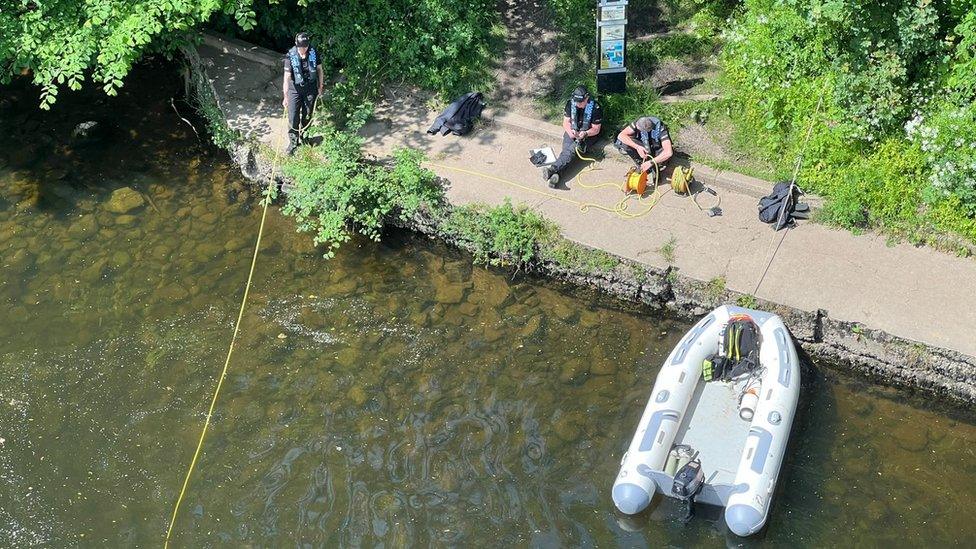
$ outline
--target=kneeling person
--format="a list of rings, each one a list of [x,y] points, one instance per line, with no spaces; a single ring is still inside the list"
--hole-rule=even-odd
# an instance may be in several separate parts
[[[672,157],[674,151],[667,127],[656,117],[646,116],[638,119],[621,130],[617,137],[615,145],[621,152],[628,155],[639,167],[642,172],[648,172],[654,163],[661,168],[664,163]]]
[[[559,181],[559,173],[569,165],[576,153],[577,147],[582,152],[595,141],[601,130],[602,120],[602,110],[597,102],[590,97],[586,87],[580,86],[573,93],[565,108],[563,125],[564,133],[561,153],[552,165],[543,169],[543,178],[547,180],[549,187],[555,188]]]

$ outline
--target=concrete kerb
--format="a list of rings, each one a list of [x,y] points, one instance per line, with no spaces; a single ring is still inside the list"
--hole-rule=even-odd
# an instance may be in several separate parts
[[[267,49],[232,38],[220,35],[210,31],[201,32],[202,43],[224,53],[230,54],[274,68],[281,67],[283,57],[271,53]]]
[[[958,352],[897,337],[883,331],[830,318],[826,310],[806,311],[748,297],[749,301],[758,301],[758,307],[774,311],[784,317],[798,343],[813,356],[824,357],[848,366],[850,370],[885,384],[920,390],[967,403],[976,403],[976,358]],[[683,274],[673,267],[661,268],[609,254],[619,260],[612,272],[593,272],[542,261],[532,266],[541,275],[579,287],[590,288],[625,300],[672,311],[687,317],[698,317],[721,303],[738,301],[745,296],[726,289],[716,289],[711,282],[704,282]],[[233,161],[239,165],[245,177],[261,185],[267,182],[269,161],[266,148],[242,139],[228,147]],[[492,113],[491,120],[501,128],[519,132],[530,132],[546,139],[561,138],[561,129],[557,126],[506,114],[502,116]],[[463,248],[463,243],[456,242],[441,230],[437,219],[419,217],[403,225],[414,231]],[[729,180],[718,173],[714,185],[728,184]],[[709,177],[709,168],[696,166],[700,176]],[[205,65],[197,62],[190,69],[205,71]],[[201,92],[214,93],[213,86],[204,86]],[[737,192],[750,193],[737,188]]]

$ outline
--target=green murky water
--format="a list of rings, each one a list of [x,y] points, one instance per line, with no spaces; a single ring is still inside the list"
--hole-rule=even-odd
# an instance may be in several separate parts
[[[690,324],[626,311],[479,268],[457,253],[394,234],[381,244],[353,243],[327,263],[273,211],[235,358],[174,536],[178,546],[725,546],[741,542],[728,534],[719,515],[704,508],[689,526],[679,524],[680,507],[663,500],[642,516],[626,519],[614,514],[608,491],[662,360]],[[49,115],[31,110],[36,99],[23,86],[4,89],[0,111],[0,546],[157,546],[161,541],[225,352],[245,277],[259,209],[225,158],[201,146],[169,104],[178,87],[167,67],[141,69],[116,100],[67,95]],[[767,532],[747,545],[868,546],[968,545],[976,541],[970,503],[976,495],[976,429],[972,422],[854,384],[808,374],[793,443]],[[71,140],[72,127],[85,120],[101,121],[103,132],[90,142]],[[132,205],[111,192],[129,186]]]

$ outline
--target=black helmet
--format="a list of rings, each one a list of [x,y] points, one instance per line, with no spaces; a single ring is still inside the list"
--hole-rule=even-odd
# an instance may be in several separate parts
[[[585,86],[578,86],[574,91],[572,95],[572,100],[575,102],[580,102],[586,99],[589,95],[589,93]]]
[[[308,47],[310,42],[309,36],[307,32],[299,32],[295,37],[295,45],[299,47]]]

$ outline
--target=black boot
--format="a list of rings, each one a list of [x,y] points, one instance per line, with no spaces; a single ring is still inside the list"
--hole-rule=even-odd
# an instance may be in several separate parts
[[[293,155],[298,146],[298,136],[294,134],[290,133],[289,136],[289,143],[287,147],[285,153],[289,156]]]
[[[558,185],[559,177],[558,173],[552,166],[545,166],[542,171],[543,178],[548,184],[549,188],[554,188]]]

